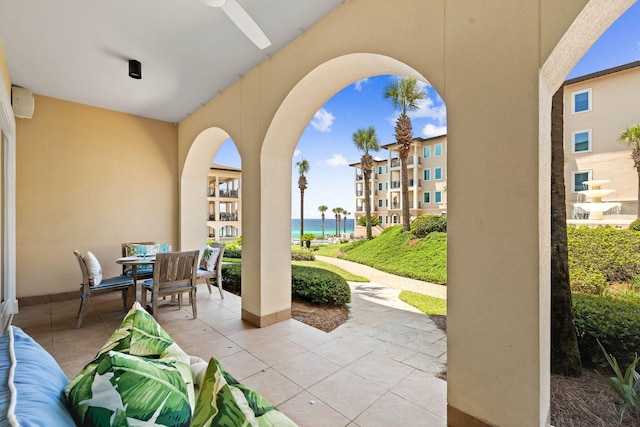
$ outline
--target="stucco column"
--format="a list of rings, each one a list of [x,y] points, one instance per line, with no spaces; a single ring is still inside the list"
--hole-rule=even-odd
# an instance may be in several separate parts
[[[539,56],[538,2],[495,2],[489,7],[482,1],[449,1],[447,5],[446,28],[446,94],[448,121],[448,368],[448,422],[450,426],[489,425],[526,427],[545,425],[548,415],[549,378],[548,353],[549,312],[540,308],[541,288],[549,288],[548,263],[541,263],[541,254],[549,254],[549,177],[539,175],[540,165],[550,162],[547,153],[539,154]]]

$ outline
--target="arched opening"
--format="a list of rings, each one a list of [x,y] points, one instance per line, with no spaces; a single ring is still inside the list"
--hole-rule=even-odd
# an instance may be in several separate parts
[[[206,243],[207,239],[219,239],[222,234],[226,237],[235,233],[225,227],[218,228],[219,222],[214,222],[221,218],[218,196],[232,196],[237,195],[239,178],[235,180],[228,175],[236,172],[222,170],[216,173],[212,173],[212,161],[221,147],[229,138],[228,133],[219,128],[209,128],[204,130],[197,136],[190,149],[185,162],[180,182],[180,246],[181,250],[197,248],[201,249]],[[239,221],[237,209],[233,211],[234,202],[239,198],[225,198],[229,201],[224,204],[224,219]],[[237,229],[236,224],[229,223],[231,227]],[[221,173],[227,178],[220,178]]]

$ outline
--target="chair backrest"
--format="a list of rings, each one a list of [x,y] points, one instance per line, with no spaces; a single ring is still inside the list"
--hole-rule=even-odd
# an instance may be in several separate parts
[[[226,244],[222,243],[211,243],[209,246],[213,248],[217,248],[220,250],[216,262],[216,268],[215,270],[219,275],[221,271],[222,260],[226,246]]]
[[[153,275],[154,288],[162,292],[162,288],[178,287],[182,285],[192,286],[196,286],[197,273],[199,254],[199,250],[194,251],[159,253],[156,256]]]
[[[73,252],[79,264],[82,274],[82,281],[83,291],[82,289],[83,295],[89,291],[90,284],[88,271],[84,260],[82,256],[77,249],[74,249]]]

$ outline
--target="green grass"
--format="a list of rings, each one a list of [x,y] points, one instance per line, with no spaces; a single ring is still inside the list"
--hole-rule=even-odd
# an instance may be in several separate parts
[[[240,264],[242,261],[242,259],[240,258],[232,258],[224,257],[223,255],[223,262],[232,263],[236,263]]]
[[[369,282],[369,280],[363,277],[352,274],[342,269],[331,264],[316,260],[317,261],[292,261],[292,265],[306,266],[320,268],[331,271],[339,275],[348,281],[359,282]]]
[[[399,298],[403,301],[417,308],[426,314],[441,315],[447,315],[447,305],[446,300],[433,297],[409,291],[403,291],[399,294]]]
[[[318,255],[332,257],[336,258],[341,247],[345,246],[345,244],[325,244],[321,245],[313,245],[314,249],[318,248],[314,252],[315,255]]]
[[[364,264],[386,272],[438,284],[446,284],[447,280],[446,274],[447,266],[446,259],[447,241],[445,233],[434,232],[419,240],[410,232],[402,232],[402,226],[387,227],[381,235],[371,240],[358,241],[352,244],[341,245],[339,258]]]

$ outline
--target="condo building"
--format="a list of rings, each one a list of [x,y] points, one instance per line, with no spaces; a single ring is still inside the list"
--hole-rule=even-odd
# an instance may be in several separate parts
[[[445,135],[429,138],[414,138],[408,158],[409,209],[411,218],[427,214],[435,214],[442,215],[446,214],[446,190],[447,176],[446,159],[447,139]],[[388,154],[386,159],[376,159],[374,169],[370,176],[371,215],[378,218],[379,224],[374,230],[374,234],[378,234],[385,227],[401,223],[402,214],[401,179],[401,170],[397,142],[381,146]],[[364,174],[360,162],[349,165],[355,168],[355,224],[355,236],[364,236],[366,232],[363,227],[357,227],[359,219],[365,216]]]
[[[209,238],[221,241],[229,241],[234,240],[242,235],[241,222],[242,203],[241,186],[241,169],[236,167],[212,163],[208,174],[207,203],[207,228]]]
[[[619,142],[618,137],[624,129],[640,123],[640,99],[637,95],[640,90],[640,61],[630,63],[568,80],[564,84],[564,139],[565,181],[567,212],[568,219],[577,221],[593,219],[593,214],[588,211],[588,204],[594,201],[583,192],[590,189],[589,184],[595,181],[602,190],[615,190],[601,197],[601,202],[608,204],[609,209],[604,212],[604,220],[628,220],[637,218],[638,186],[638,175],[631,157],[632,147],[628,147]]]

